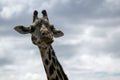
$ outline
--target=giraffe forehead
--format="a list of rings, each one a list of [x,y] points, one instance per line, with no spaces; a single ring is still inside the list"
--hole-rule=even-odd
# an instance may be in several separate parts
[[[48,29],[43,23],[40,29],[40,31],[48,31]]]

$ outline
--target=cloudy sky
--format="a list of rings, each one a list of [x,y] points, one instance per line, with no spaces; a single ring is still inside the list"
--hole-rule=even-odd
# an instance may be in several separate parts
[[[32,22],[32,16],[33,12],[35,9],[39,11],[39,16],[41,16],[41,10],[45,9],[47,10],[50,21],[50,22],[54,24],[56,28],[61,30],[64,32],[65,36],[60,38],[55,39],[53,46],[55,50],[57,56],[64,69],[70,80],[120,80],[120,24],[120,0],[28,0],[15,0],[0,0],[0,80],[46,80],[46,74],[45,74],[39,51],[37,47],[33,45],[30,39],[30,34],[22,35],[14,31],[13,28],[17,25],[18,25],[22,24],[26,26],[31,24]]]

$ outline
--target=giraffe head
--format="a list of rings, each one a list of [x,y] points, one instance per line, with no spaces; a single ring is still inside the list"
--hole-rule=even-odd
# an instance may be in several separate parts
[[[31,35],[31,39],[33,43],[33,44],[37,45],[37,46],[45,48],[46,46],[51,44],[53,41],[53,34],[49,26],[49,24],[47,20],[45,19],[46,20],[42,19],[45,17],[41,18],[40,19],[37,15],[39,14],[37,13],[39,12],[35,11],[34,10],[33,21],[32,25],[31,25],[27,27],[20,25],[15,27],[14,29],[18,32],[22,34],[26,34],[30,33],[32,36]]]
[[[50,32],[49,27],[48,27],[44,24],[43,24],[36,26],[32,26],[33,30],[31,33],[32,34],[31,39],[33,43],[34,44],[40,47],[44,47],[43,48],[47,47],[47,45],[50,45],[53,41],[53,35],[51,31]]]

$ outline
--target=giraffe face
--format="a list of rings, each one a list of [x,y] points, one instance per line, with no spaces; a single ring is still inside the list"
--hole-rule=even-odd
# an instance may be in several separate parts
[[[52,32],[49,30],[49,27],[46,26],[45,24],[37,25],[37,26],[33,26],[34,29],[33,32],[31,34],[33,35],[31,37],[33,44],[34,44],[41,47],[45,47],[53,42],[53,35]],[[40,24],[40,23],[39,23]]]

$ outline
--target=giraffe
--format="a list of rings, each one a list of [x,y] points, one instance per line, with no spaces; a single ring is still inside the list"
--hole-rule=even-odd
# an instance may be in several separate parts
[[[58,30],[57,31],[51,23],[50,25],[48,18],[46,10],[42,10],[42,13],[43,17],[41,18],[38,17],[38,12],[36,9],[33,14],[33,21],[32,25],[31,25],[27,27],[23,26],[24,25],[19,25],[14,28],[15,30],[21,34],[26,34],[30,33],[31,35],[31,39],[33,44],[37,46],[38,46],[39,50],[41,54],[42,60],[46,74],[47,78],[47,80],[68,80],[68,78],[63,69],[59,61],[58,60],[54,50],[52,46],[52,44],[54,41],[54,36],[55,38],[63,36],[65,34],[62,31]]]

